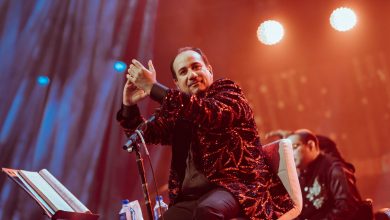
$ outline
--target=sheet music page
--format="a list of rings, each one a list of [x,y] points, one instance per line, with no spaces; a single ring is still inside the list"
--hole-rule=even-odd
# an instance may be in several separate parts
[[[89,209],[76,198],[73,194],[46,169],[42,169],[39,173],[54,189],[76,212],[83,213],[87,213],[85,212],[91,213]]]
[[[10,177],[37,202],[39,206],[41,206],[44,210],[46,214],[50,217],[55,213],[54,211],[40,195],[24,180],[18,172],[18,170],[11,169],[7,168],[2,168],[3,172],[4,172]]]
[[[31,194],[37,199],[40,204],[44,206],[51,215],[54,215],[55,212],[43,198],[31,187],[30,186],[19,174],[17,174],[19,179]]]
[[[65,211],[74,212],[74,211],[57,192],[44,180],[40,174],[36,172],[32,172],[23,170],[19,170],[19,173],[24,180],[45,200],[54,211],[62,210]]]

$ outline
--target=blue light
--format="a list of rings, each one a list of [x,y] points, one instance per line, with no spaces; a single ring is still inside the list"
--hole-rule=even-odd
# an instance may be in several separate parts
[[[123,61],[117,61],[114,63],[114,67],[115,71],[120,72],[118,73],[122,73],[126,70],[127,66]]]
[[[46,86],[50,83],[50,79],[46,76],[41,76],[43,75],[37,77],[37,83],[42,86]]]

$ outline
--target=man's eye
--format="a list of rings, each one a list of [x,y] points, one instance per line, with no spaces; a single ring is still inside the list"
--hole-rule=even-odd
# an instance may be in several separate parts
[[[194,69],[198,70],[201,69],[202,66],[200,65],[196,65],[195,64]]]

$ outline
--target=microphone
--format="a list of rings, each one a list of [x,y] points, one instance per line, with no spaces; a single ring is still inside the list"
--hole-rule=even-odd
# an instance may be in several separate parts
[[[148,123],[149,123],[155,120],[155,116],[153,115],[147,120],[142,123],[137,127],[135,132],[129,137],[127,142],[124,144],[123,149],[128,151],[131,152],[132,152],[132,145],[138,141],[139,137],[139,136],[138,132],[142,134],[146,130]]]

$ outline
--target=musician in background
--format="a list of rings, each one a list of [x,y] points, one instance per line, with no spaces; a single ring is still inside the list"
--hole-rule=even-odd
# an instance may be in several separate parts
[[[302,129],[291,133],[288,137],[292,142],[294,157],[298,173],[303,199],[303,210],[297,219],[360,219],[355,216],[359,210],[361,203],[361,198],[356,186],[356,182],[354,174],[354,170],[352,171],[341,158],[328,153],[322,153],[320,149],[317,137],[310,130]]]

